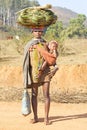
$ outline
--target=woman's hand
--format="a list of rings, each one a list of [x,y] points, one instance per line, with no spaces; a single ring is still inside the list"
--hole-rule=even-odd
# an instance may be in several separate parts
[[[29,51],[34,51],[32,50],[37,48],[37,45],[32,45],[29,49]]]
[[[33,48],[36,49],[37,47],[36,43],[34,46],[33,44]]]
[[[29,49],[29,51],[33,51],[33,47],[32,45]]]

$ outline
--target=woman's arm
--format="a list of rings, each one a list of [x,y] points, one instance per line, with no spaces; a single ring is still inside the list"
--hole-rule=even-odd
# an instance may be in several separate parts
[[[37,45],[35,45],[35,49],[36,47],[37,49],[40,53],[42,57],[43,55],[44,60],[50,65],[54,65],[56,61],[56,57],[52,54],[50,53],[46,50],[41,48]]]

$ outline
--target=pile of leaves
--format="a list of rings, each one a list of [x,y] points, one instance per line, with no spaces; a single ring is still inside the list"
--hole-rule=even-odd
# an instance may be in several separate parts
[[[43,7],[38,6],[40,7],[30,7],[23,10],[19,12],[19,17],[18,15],[17,23],[19,23],[21,25],[26,26],[30,28],[35,27],[46,27],[50,25],[55,23],[57,19],[57,17],[54,13],[54,12],[46,8],[49,8],[49,6]]]

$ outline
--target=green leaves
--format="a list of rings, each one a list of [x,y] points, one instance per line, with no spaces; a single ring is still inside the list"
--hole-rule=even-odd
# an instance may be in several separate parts
[[[87,35],[87,32],[86,34],[87,30],[84,24],[84,23],[86,19],[86,16],[81,14],[80,14],[76,17],[78,18],[71,19],[69,24],[67,28],[66,28],[62,31],[61,36],[63,40],[67,38],[84,38],[85,37],[86,39]]]
[[[44,26],[45,27],[50,25],[56,22],[57,18],[57,17],[51,10],[40,8],[42,7],[35,8],[31,7],[33,8],[28,8],[23,10],[20,12],[19,13],[19,14],[17,22],[21,25],[31,27],[29,28],[36,26],[41,27],[39,26]]]

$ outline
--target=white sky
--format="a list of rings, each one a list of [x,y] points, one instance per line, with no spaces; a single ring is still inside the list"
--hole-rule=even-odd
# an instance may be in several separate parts
[[[64,7],[73,11],[79,14],[85,14],[87,17],[87,0],[39,0],[37,1],[41,4],[40,5],[52,4],[50,5],[55,6]]]

